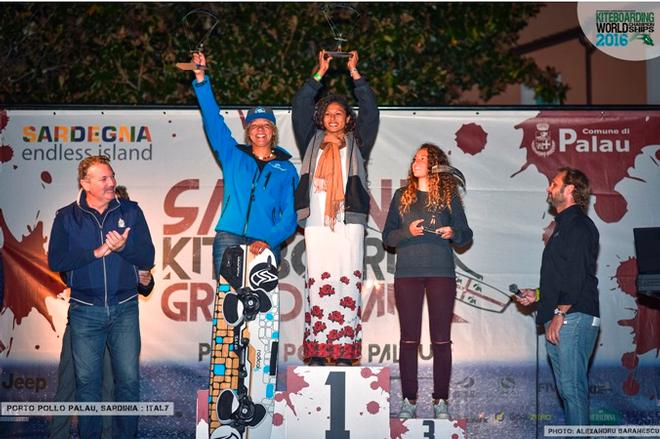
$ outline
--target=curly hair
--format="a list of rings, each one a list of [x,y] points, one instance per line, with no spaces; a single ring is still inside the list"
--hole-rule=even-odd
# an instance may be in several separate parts
[[[352,107],[348,103],[347,99],[343,95],[328,94],[323,97],[316,103],[315,110],[313,117],[314,122],[319,129],[325,130],[324,122],[323,119],[328,106],[333,103],[339,104],[343,109],[349,119],[347,120],[345,128],[345,133],[352,133],[359,145],[361,142],[358,131],[356,129],[356,115]]]
[[[431,143],[424,143],[418,149],[415,155],[421,150],[426,150],[428,154],[428,198],[426,206],[430,211],[437,211],[447,207],[451,213],[451,204],[452,198],[456,197],[460,201],[457,182],[453,176],[445,173],[432,173],[431,171],[435,165],[449,165],[448,157],[445,152],[436,145]],[[412,168],[414,161],[414,155],[409,170],[407,183],[401,196],[401,200],[399,209],[401,216],[410,209],[410,206],[417,200],[416,193],[418,186],[418,178],[413,175]]]

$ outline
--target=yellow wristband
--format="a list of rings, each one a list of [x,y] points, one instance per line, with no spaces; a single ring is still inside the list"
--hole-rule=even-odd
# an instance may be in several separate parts
[[[540,288],[536,288],[536,296],[535,296],[537,303],[540,299]]]

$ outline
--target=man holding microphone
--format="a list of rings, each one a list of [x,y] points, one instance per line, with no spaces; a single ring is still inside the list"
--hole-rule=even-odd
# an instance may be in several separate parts
[[[600,326],[599,301],[596,272],[599,247],[599,233],[594,223],[586,214],[590,193],[589,180],[580,170],[561,167],[547,189],[548,201],[556,212],[556,226],[543,251],[539,289],[522,289],[515,297],[518,302],[525,306],[538,302],[536,322],[545,328],[546,348],[552,367],[558,391],[562,401],[567,425],[589,425],[588,364],[594,349]]]

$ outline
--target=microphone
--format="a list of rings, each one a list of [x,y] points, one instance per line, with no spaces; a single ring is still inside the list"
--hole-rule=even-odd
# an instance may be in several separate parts
[[[509,285],[509,291],[519,297],[522,297],[523,293],[522,292],[518,287],[517,284],[514,283]]]

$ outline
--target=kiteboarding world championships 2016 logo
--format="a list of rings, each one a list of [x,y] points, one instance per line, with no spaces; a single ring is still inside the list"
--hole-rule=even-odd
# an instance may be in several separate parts
[[[655,35],[656,23],[656,17],[660,17],[660,3],[654,2],[643,3],[639,2],[579,2],[577,8],[580,25],[587,39],[598,49],[615,58],[632,61],[649,60],[660,56],[660,46]]]

